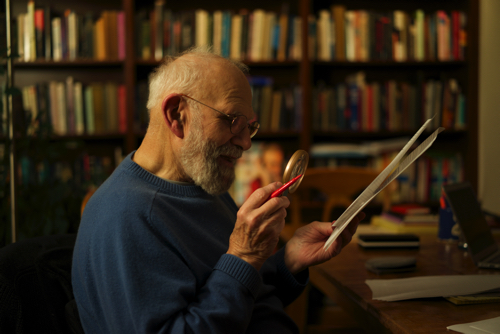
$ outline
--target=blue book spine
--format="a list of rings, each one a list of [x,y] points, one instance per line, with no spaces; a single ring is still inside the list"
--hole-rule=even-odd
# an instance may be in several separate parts
[[[227,11],[223,11],[222,28],[222,44],[221,48],[222,56],[227,58],[230,54],[230,50],[231,28],[231,13]]]

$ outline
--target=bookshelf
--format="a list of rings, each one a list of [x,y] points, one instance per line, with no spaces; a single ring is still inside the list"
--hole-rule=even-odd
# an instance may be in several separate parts
[[[418,75],[426,79],[455,78],[465,96],[466,119],[464,128],[446,130],[439,138],[435,145],[437,149],[459,151],[463,159],[465,176],[477,190],[478,175],[477,159],[478,125],[477,113],[478,97],[478,26],[479,4],[473,0],[413,1],[406,0],[400,1],[391,0],[377,1],[360,0],[346,1],[295,0],[285,3],[260,0],[234,2],[223,0],[209,3],[198,1],[183,3],[166,3],[164,8],[169,8],[173,13],[192,12],[201,8],[210,13],[221,10],[239,14],[244,7],[250,13],[258,9],[274,13],[277,21],[285,9],[288,14],[301,19],[301,24],[294,30],[303,37],[300,46],[301,57],[286,57],[281,61],[276,58],[253,60],[251,56],[243,59],[249,66],[251,76],[264,76],[273,78],[276,90],[287,87],[292,83],[301,90],[300,100],[296,101],[296,107],[300,112],[297,121],[298,127],[275,130],[265,130],[258,133],[254,140],[265,141],[276,141],[283,144],[286,152],[302,149],[308,150],[316,143],[357,143],[365,141],[388,139],[411,135],[415,132],[410,129],[380,129],[373,131],[346,129],[316,129],[314,123],[315,91],[320,82],[333,86],[346,81],[347,76],[363,72],[367,83],[381,83],[392,80],[416,84]],[[30,61],[15,61],[15,86],[20,87],[53,80],[63,82],[70,76],[86,85],[93,83],[111,81],[125,87],[125,131],[106,131],[102,133],[65,134],[52,137],[50,141],[56,143],[68,143],[92,155],[112,157],[114,163],[117,147],[125,155],[138,147],[144,135],[145,123],[138,126],[138,101],[141,97],[137,87],[146,80],[149,73],[159,62],[152,52],[148,58],[138,52],[138,14],[144,12],[147,17],[155,7],[155,1],[114,0],[75,2],[36,0],[34,8],[50,8],[53,13],[63,15],[68,8],[83,16],[88,12],[93,12],[95,21],[103,11],[118,11],[123,13],[125,42],[124,57],[117,59],[97,60],[93,58],[56,61],[39,57]],[[425,13],[434,13],[439,10],[450,12],[457,10],[467,14],[466,31],[468,41],[462,58],[445,60],[413,59],[409,56],[403,61],[399,55],[398,60],[377,58],[360,60],[355,57],[349,61],[343,58],[319,59],[310,49],[304,38],[310,36],[311,28],[308,18],[318,19],[322,10],[332,14],[332,6],[344,5],[347,11],[365,10],[376,13],[389,13],[399,10],[410,15],[420,8]],[[12,15],[17,18],[19,14],[27,12],[27,1],[15,1]]]
[[[365,83],[377,83],[382,85],[388,81],[405,82],[415,85],[430,80],[446,82],[451,78],[459,85],[464,98],[463,105],[466,111],[464,121],[461,125],[446,126],[446,131],[441,134],[432,149],[441,152],[460,152],[463,168],[463,177],[468,180],[477,188],[477,107],[478,99],[477,84],[478,68],[477,59],[478,41],[478,3],[474,1],[396,1],[332,1],[311,1],[310,13],[318,13],[325,9],[333,14],[333,8],[343,6],[344,11],[361,12],[385,16],[391,19],[396,18],[390,15],[397,11],[409,14],[410,19],[417,10],[422,9],[425,19],[440,11],[445,11],[450,17],[454,11],[462,12],[466,18],[465,30],[467,37],[466,47],[456,51],[461,53],[459,57],[441,57],[436,49],[433,61],[427,54],[428,50],[424,47],[424,54],[418,59],[411,59],[409,52],[404,59],[397,59],[394,51],[383,59],[372,51],[377,47],[369,44],[367,48],[371,56],[362,60],[351,55],[351,61],[333,56],[329,62],[316,57],[309,60],[312,74],[309,87],[312,91],[309,106],[313,112],[304,115],[310,118],[311,125],[309,135],[311,147],[318,143],[333,143],[346,144],[395,138],[403,136],[408,137],[414,135],[414,127],[423,124],[423,120],[409,128],[397,127],[392,129],[381,127],[375,130],[344,128],[331,129],[319,128],[315,114],[315,105],[317,97],[315,90],[319,84],[334,86],[346,82],[347,77],[362,73],[365,78]],[[377,33],[377,26],[369,20],[367,33]],[[424,99],[413,100],[424,105]],[[357,33],[363,33],[360,27]],[[450,44],[450,53],[454,47]],[[410,46],[407,51],[411,51]]]

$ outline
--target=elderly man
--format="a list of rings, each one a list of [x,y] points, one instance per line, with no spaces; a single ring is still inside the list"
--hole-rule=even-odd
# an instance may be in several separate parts
[[[234,163],[251,145],[251,138],[259,129],[251,106],[252,94],[245,75],[245,66],[203,50],[191,50],[179,57],[166,59],[150,77],[150,93],[148,104],[150,123],[147,133],[139,149],[128,156],[91,198],[84,211],[74,252],[72,279],[74,292],[82,324],[87,333],[296,333],[298,328],[282,309],[300,294],[308,279],[308,266],[331,259],[349,241],[363,215],[358,216],[327,253],[321,248],[332,231],[331,223],[314,222],[299,230],[284,248],[274,253],[290,200],[286,197],[267,199],[281,184],[277,182],[259,189],[238,209],[227,192],[234,179]]]

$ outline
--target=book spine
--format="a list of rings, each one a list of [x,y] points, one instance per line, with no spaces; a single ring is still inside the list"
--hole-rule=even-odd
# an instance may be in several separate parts
[[[85,121],[86,133],[90,135],[94,134],[95,132],[95,120],[94,105],[93,90],[93,86],[91,85],[87,85],[89,86],[86,86],[84,91],[85,97]]]
[[[72,135],[76,134],[76,123],[74,105],[74,80],[71,76],[66,79],[65,95],[66,99],[65,98],[66,108],[66,125],[67,133]]]
[[[126,133],[127,129],[127,118],[126,97],[126,86],[124,85],[119,85],[117,95],[118,93],[118,102],[117,100],[118,105],[119,125],[119,132],[122,133]]]
[[[44,20],[45,18],[43,9],[36,9],[35,12],[35,18],[34,22],[35,26],[36,50],[36,59],[41,59],[45,57],[45,45],[44,41],[45,27],[45,22]]]
[[[75,124],[75,133],[78,135],[83,135],[85,131],[84,109],[83,92],[83,87],[81,82],[75,82],[73,86],[74,88],[74,102]]]
[[[62,46],[61,25],[61,18],[57,17],[55,17],[52,21],[52,29],[53,53],[52,51],[54,61],[61,61],[62,59]]]
[[[124,60],[126,55],[126,44],[125,23],[125,12],[120,10],[117,14],[117,28],[118,50],[118,60]]]

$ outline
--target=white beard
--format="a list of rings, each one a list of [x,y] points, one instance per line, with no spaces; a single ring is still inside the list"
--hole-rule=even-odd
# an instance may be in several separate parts
[[[192,128],[181,150],[181,163],[185,171],[193,180],[195,184],[199,186],[211,195],[221,195],[229,189],[235,178],[235,174],[234,167],[220,166],[217,160],[219,156],[224,155],[240,158],[243,150],[229,143],[219,147],[212,141],[204,139],[203,129],[201,125],[201,120],[195,118],[192,124]]]

